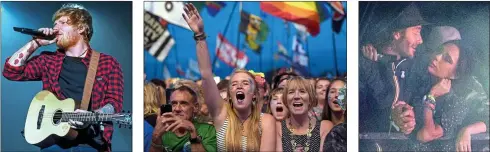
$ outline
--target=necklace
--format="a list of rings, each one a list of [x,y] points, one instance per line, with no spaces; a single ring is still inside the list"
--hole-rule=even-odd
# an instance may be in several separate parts
[[[78,58],[79,58],[85,54],[88,50],[87,48],[83,53],[78,56]]]
[[[249,118],[252,114],[251,112],[243,122],[240,122],[240,128],[242,132],[242,136],[246,135],[245,132],[244,128],[244,124]]]
[[[304,150],[305,152],[309,150],[310,142],[311,133],[312,129],[311,119],[309,116],[309,124],[307,133],[307,137],[306,146],[305,145]],[[295,129],[294,129],[290,119],[289,123],[290,127],[290,135],[292,138],[291,142],[292,146],[292,150],[295,151],[296,149],[297,144],[295,140],[295,135],[294,137],[293,133]]]

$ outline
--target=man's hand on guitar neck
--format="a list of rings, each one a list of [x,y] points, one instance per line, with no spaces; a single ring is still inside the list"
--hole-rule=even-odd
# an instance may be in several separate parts
[[[73,129],[82,129],[86,128],[91,124],[87,122],[75,121],[70,119],[69,122],[69,123]],[[78,109],[73,112],[75,113],[91,113],[91,112],[84,110]]]

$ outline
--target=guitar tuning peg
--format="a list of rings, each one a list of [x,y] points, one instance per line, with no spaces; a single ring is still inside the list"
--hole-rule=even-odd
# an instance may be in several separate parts
[[[124,113],[124,110],[122,110],[122,113]]]
[[[127,113],[131,113],[129,110]]]

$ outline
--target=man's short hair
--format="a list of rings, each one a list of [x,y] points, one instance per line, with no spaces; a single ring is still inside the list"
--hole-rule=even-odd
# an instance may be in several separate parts
[[[65,4],[59,9],[54,13],[52,20],[55,21],[60,18],[66,15],[69,19],[67,23],[67,24],[72,25],[77,29],[81,29],[81,28],[85,29],[83,33],[80,35],[83,35],[85,40],[85,41],[89,42],[90,41],[93,34],[92,17],[88,11],[88,10],[83,7],[83,6],[79,4],[67,3],[69,4]]]
[[[229,80],[224,79],[226,80],[221,80],[217,85],[219,91],[223,90],[228,89],[229,84]]]

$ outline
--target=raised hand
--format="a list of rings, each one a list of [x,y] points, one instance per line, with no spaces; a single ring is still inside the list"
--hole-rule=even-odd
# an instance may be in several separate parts
[[[188,24],[192,31],[197,34],[200,34],[204,32],[204,26],[203,21],[199,13],[193,4],[189,3],[186,3],[184,7],[185,14],[182,14],[183,17]]]
[[[373,61],[377,61],[378,60],[377,55],[377,51],[375,47],[371,44],[368,44],[362,47],[362,52],[364,56],[365,57]]]

